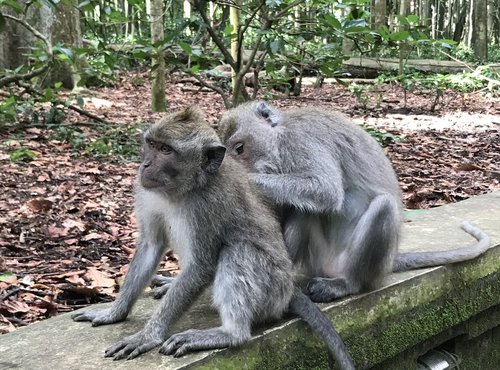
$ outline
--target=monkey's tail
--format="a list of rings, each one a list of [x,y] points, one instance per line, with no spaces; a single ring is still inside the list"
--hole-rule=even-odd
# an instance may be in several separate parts
[[[411,270],[412,269],[437,266],[452,263],[460,262],[472,259],[482,254],[490,248],[490,239],[482,230],[466,221],[463,221],[460,227],[466,232],[472,236],[478,241],[475,244],[460,248],[445,251],[406,253],[401,253],[397,255],[393,263],[392,271],[394,272]]]
[[[290,312],[296,315],[302,319],[316,332],[321,336],[328,346],[330,356],[334,358],[340,369],[345,370],[355,370],[353,361],[342,339],[328,319],[315,303],[314,303],[302,292],[297,288],[295,288],[294,293],[290,302],[289,307]]]

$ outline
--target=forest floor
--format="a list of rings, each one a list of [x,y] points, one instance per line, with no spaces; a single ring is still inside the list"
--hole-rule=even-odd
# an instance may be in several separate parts
[[[138,150],[140,136],[137,123],[150,123],[162,115],[151,112],[149,105],[150,86],[145,75],[138,72],[123,76],[117,87],[92,89],[87,95],[85,108],[110,122],[112,128],[92,124],[71,111],[61,125],[49,129],[44,125],[35,125],[27,115],[26,128],[0,133],[0,334],[34,322],[93,303],[113,300],[134,249],[136,225],[133,213],[133,182],[138,163],[113,153],[101,154],[109,148],[120,147],[121,153]],[[403,91],[399,87],[386,85],[371,88],[365,109],[345,86],[334,84],[317,89],[307,85],[299,97],[277,99],[272,103],[283,108],[313,105],[340,111],[366,127],[381,142],[398,175],[406,207],[410,209],[434,207],[500,189],[500,98],[485,91],[465,94],[447,90],[433,113],[430,109],[436,96],[430,92],[408,93],[405,106]],[[224,109],[222,101],[218,96],[182,80],[174,78],[166,84],[170,111],[192,104],[200,105],[210,123],[216,123]],[[160,273],[175,274],[178,270],[176,256],[169,253],[160,267]],[[21,148],[30,149],[37,156],[31,160],[13,161],[10,155]],[[103,140],[103,134],[109,134],[110,141]]]

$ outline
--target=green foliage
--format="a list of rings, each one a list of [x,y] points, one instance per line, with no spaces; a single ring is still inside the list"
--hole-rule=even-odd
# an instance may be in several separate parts
[[[361,127],[379,142],[384,147],[388,145],[392,142],[400,142],[404,140],[404,136],[394,135],[389,133],[385,131],[382,131],[374,127],[370,126],[366,124],[362,124]]]
[[[2,102],[0,102],[0,128],[4,127],[6,122],[11,122],[15,121],[17,113],[16,108],[16,98],[14,95],[10,95]]]
[[[10,272],[4,272],[0,270],[0,282],[4,282],[9,280],[16,276],[12,273]]]
[[[16,149],[9,153],[9,156],[12,161],[25,161],[33,159],[37,157],[36,153],[26,148],[21,147]]]
[[[369,86],[367,85],[361,85],[354,83],[353,83],[349,85],[349,91],[356,97],[358,105],[362,106],[366,110],[367,106],[369,99],[367,92],[369,90]]]
[[[70,144],[73,150],[73,155],[77,156],[83,153],[94,157],[113,156],[118,156],[126,160],[137,160],[139,157],[138,143],[142,125],[122,125],[115,127],[110,127],[106,125],[102,125],[96,126],[96,131],[91,134],[83,132],[79,127],[67,125],[55,125],[50,127],[52,130],[53,138]]]

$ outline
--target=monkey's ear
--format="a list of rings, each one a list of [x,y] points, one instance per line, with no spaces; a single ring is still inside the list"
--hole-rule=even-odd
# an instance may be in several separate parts
[[[263,101],[257,103],[255,107],[255,111],[258,116],[265,119],[269,124],[273,127],[277,126],[280,120],[280,117],[279,112],[265,102]]]
[[[204,168],[206,172],[210,173],[214,173],[218,170],[222,163],[225,155],[226,149],[223,145],[217,144],[213,144],[205,149],[205,154]]]

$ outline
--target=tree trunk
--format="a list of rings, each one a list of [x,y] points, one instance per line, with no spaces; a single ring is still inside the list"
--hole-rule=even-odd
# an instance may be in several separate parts
[[[408,53],[407,46],[404,42],[399,45],[399,74],[402,75],[404,71],[404,63],[407,58]],[[410,2],[410,0],[402,0],[400,3],[399,15],[402,17],[406,17],[408,14]],[[408,26],[402,25],[400,30],[406,30]]]
[[[487,0],[472,0],[471,3],[471,14],[470,35],[470,44],[471,48],[475,51],[476,56],[482,60],[486,60],[488,55],[488,45],[487,18]]]
[[[184,0],[183,6],[184,14],[184,18],[187,19],[191,19],[191,13],[192,11],[191,6],[191,2],[190,4],[189,0]],[[185,32],[187,36],[190,36],[191,34],[191,30],[189,26],[187,26]]]
[[[387,25],[387,5],[386,0],[373,0],[372,11],[372,23],[371,27],[375,30]]]
[[[459,7],[457,10],[457,17],[455,26],[453,34],[453,40],[457,42],[457,43],[461,41],[462,39],[464,29],[466,21],[468,6],[467,0],[463,0],[465,1],[461,1],[458,5]]]
[[[56,7],[50,6],[41,1],[41,7],[36,7],[32,3],[27,12],[26,19],[27,22],[51,41],[52,45],[60,44],[64,44],[72,48],[81,48],[83,44],[82,40],[79,14],[77,8],[77,0],[72,0],[58,3]],[[7,20],[6,25],[6,30],[0,34],[0,67],[5,68],[14,69],[28,62],[28,55],[37,40],[31,32],[20,24],[16,23],[11,20]],[[63,87],[70,89],[75,87],[80,78],[77,71],[62,61],[56,61],[57,64],[50,69],[50,73],[43,77],[42,86],[49,86],[56,82],[62,82]],[[8,13],[14,16],[19,17],[14,13]],[[75,65],[79,65],[78,60]]]
[[[431,26],[431,12],[430,1],[428,0],[421,0],[420,3],[420,12],[421,24],[427,27]],[[427,32],[429,32],[428,29]]]
[[[500,44],[500,0],[493,0],[490,4],[490,11],[492,20],[491,23],[492,24],[491,29],[491,35],[492,35],[491,39],[496,45]]]
[[[157,58],[153,59],[152,65],[157,67],[153,72],[152,97],[152,110],[155,112],[162,112],[166,111],[165,80],[165,60],[163,50],[163,48],[160,48],[157,55]],[[151,5],[151,40],[154,44],[164,40],[163,15],[163,0],[152,0]]]
[[[241,0],[234,0],[235,7],[230,7],[230,24],[232,25],[231,42],[231,46],[230,50],[232,58],[236,63],[236,69],[232,68],[232,76],[231,83],[232,81],[233,99],[233,105],[236,106],[242,101],[242,97],[240,89],[244,89],[246,87],[237,80],[237,76],[240,70],[242,62],[241,53],[241,48],[242,40],[240,40],[241,35],[239,31],[240,29],[240,12]]]

